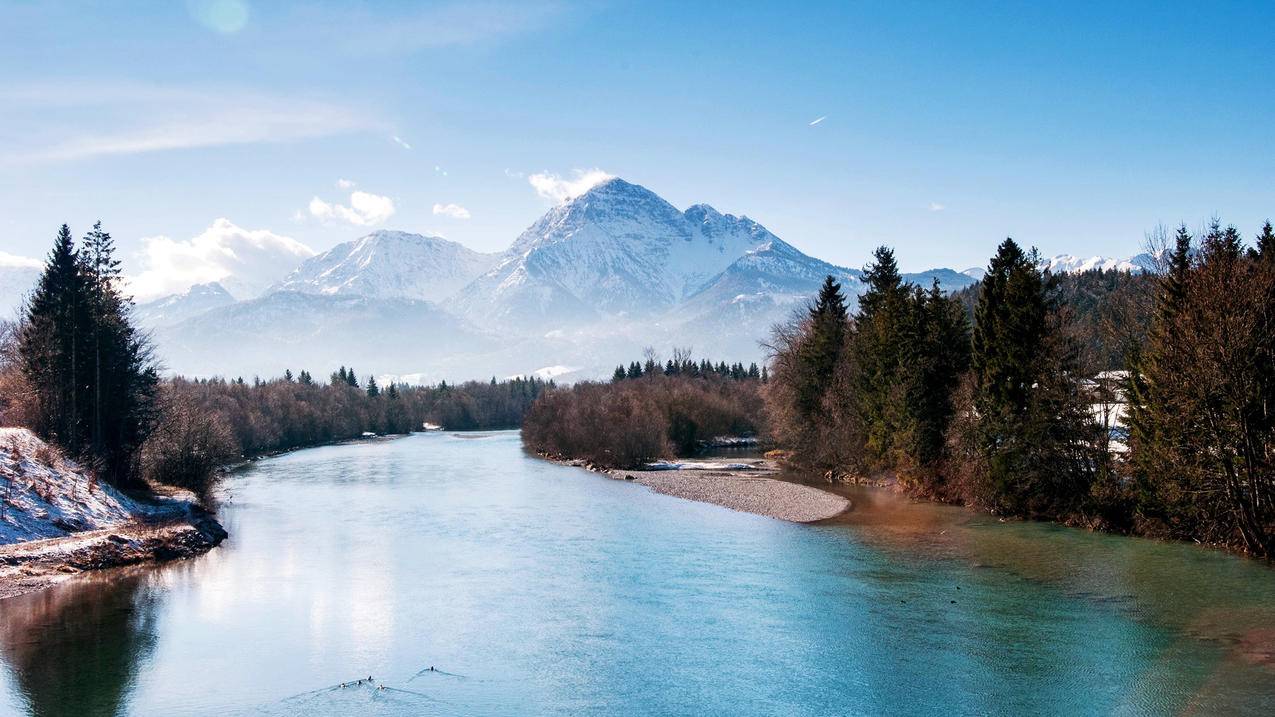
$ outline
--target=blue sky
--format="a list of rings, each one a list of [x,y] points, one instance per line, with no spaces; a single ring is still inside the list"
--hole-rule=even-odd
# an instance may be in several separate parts
[[[253,0],[195,0],[185,3],[7,2],[0,9],[0,252],[41,256],[64,220],[79,232],[99,217],[118,239],[132,273],[177,274],[170,262],[205,260],[221,239],[207,235],[219,217],[237,229],[293,239],[317,251],[381,227],[440,234],[480,250],[501,250],[555,200],[579,171],[598,170],[645,185],[680,207],[705,201],[722,211],[747,214],[806,252],[843,265],[861,266],[876,244],[893,244],[905,269],[980,266],[1008,234],[1046,253],[1130,255],[1157,224],[1198,224],[1215,214],[1251,233],[1275,210],[1275,45],[1275,3],[650,3],[646,2],[288,3]]]

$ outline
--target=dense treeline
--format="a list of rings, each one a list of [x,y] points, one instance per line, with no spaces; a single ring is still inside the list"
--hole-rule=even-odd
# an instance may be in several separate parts
[[[740,362],[729,364],[724,361],[715,363],[707,359],[695,361],[691,358],[689,350],[676,350],[674,357],[661,364],[655,359],[653,354],[646,357],[644,361],[634,361],[626,365],[618,365],[613,373],[612,382],[638,378],[661,373],[666,376],[680,376],[696,377],[713,375],[734,380],[761,380],[764,384],[768,379],[768,369],[764,366],[760,368],[754,361],[746,367]]]
[[[1157,276],[1153,273],[1131,273],[1127,271],[1094,269],[1082,272],[1045,275],[1051,297],[1066,314],[1066,329],[1078,341],[1083,365],[1098,370],[1118,370],[1124,368],[1130,352],[1145,339],[1150,326]],[[963,305],[971,322],[983,286],[982,282],[954,292],[952,296]]]
[[[949,298],[901,282],[891,251],[879,248],[864,275],[868,288],[852,317],[831,277],[807,315],[774,331],[772,380],[764,393],[773,434],[800,466],[842,476],[894,475],[911,490],[929,496],[981,506],[1001,514],[1052,519],[1239,547],[1259,555],[1275,555],[1275,344],[1275,238],[1268,224],[1248,251],[1238,231],[1214,222],[1198,243],[1181,228],[1161,274],[1133,277],[1095,271],[1073,277],[1053,277],[1039,270],[1039,258],[1008,239],[999,246],[978,289]],[[1110,412],[1098,408],[1119,400],[1128,396],[1128,451],[1111,450]],[[1104,370],[1128,369],[1127,386]],[[973,298],[972,318],[963,306]]]
[[[757,435],[763,428],[760,370],[754,378],[733,378],[729,372],[690,370],[701,365],[680,354],[676,371],[667,372],[657,366],[669,366],[649,359],[650,367],[637,376],[614,380],[608,384],[588,382],[545,392],[526,415],[521,435],[527,448],[552,457],[578,459],[604,467],[635,467],[658,458],[692,455],[708,440],[722,435],[743,436]]]
[[[326,384],[316,383],[308,372],[302,370],[294,380],[290,370],[283,378],[266,381],[174,378],[161,383],[160,398],[165,418],[146,445],[144,465],[148,478],[197,488],[216,467],[239,458],[357,438],[366,433],[405,434],[421,428],[426,421],[451,429],[494,429],[518,427],[523,413],[550,384],[536,378],[517,378],[503,382],[471,382],[452,387],[444,382],[433,388],[390,383],[383,390],[370,375],[361,386],[354,371],[341,367]]]
[[[854,317],[849,316],[840,286],[829,276],[809,314],[791,325],[777,327],[772,344],[773,368],[766,396],[768,413],[776,442],[792,451],[792,460],[804,467],[830,473],[866,475],[896,469],[913,481],[937,474],[943,459],[946,430],[954,412],[953,393],[969,362],[969,327],[960,303],[941,294],[936,284],[925,289],[902,282],[892,251],[884,247],[877,250],[863,278],[867,286]]]

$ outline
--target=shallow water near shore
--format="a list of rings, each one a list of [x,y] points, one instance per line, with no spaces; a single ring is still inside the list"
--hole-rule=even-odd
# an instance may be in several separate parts
[[[1005,523],[957,508],[914,502],[872,489],[843,489],[854,510],[825,524],[792,524],[657,494],[639,485],[536,459],[523,452],[517,434],[420,434],[399,440],[313,449],[259,461],[227,478],[221,517],[232,538],[206,556],[181,563],[86,576],[47,591],[0,602],[0,715],[431,715],[1228,714],[1275,714],[1275,570],[1262,563],[1200,548],[1096,534],[1039,523]],[[374,684],[347,684],[372,675]]]

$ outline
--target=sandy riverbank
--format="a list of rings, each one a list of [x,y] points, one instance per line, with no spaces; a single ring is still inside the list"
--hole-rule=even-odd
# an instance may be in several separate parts
[[[659,493],[793,522],[814,522],[834,517],[850,508],[850,501],[841,496],[809,486],[789,482],[775,478],[779,468],[774,462],[759,459],[732,462],[688,460],[666,465],[666,470],[606,471],[612,477],[634,481]]]

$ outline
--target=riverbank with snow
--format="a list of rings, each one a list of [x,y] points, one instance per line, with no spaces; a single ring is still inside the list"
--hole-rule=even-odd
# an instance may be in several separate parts
[[[190,557],[211,549],[227,536],[222,527],[187,494],[134,497],[104,483],[28,431],[20,428],[0,428],[0,599],[47,587],[81,571]]]

